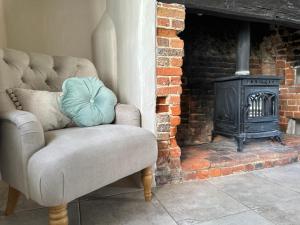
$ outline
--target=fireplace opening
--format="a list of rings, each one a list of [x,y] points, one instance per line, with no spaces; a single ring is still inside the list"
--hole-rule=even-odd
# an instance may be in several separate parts
[[[241,171],[247,171],[276,165],[281,156],[278,151],[284,155],[292,151],[295,155],[285,159],[286,163],[295,161],[299,153],[288,146],[283,146],[268,139],[259,139],[254,141],[248,140],[245,152],[240,155],[235,151],[243,148],[238,141],[234,135],[228,138],[218,135],[213,143],[211,143],[213,130],[217,130],[214,124],[214,114],[221,117],[217,124],[219,125],[226,120],[234,123],[227,123],[226,129],[235,130],[235,121],[242,121],[242,125],[251,138],[272,137],[280,137],[279,125],[283,120],[278,117],[283,113],[282,100],[279,100],[279,84],[281,84],[281,91],[286,79],[280,82],[280,77],[286,72],[284,67],[282,54],[286,52],[286,46],[282,40],[284,29],[266,23],[250,22],[248,27],[244,21],[193,13],[187,10],[185,25],[185,29],[179,36],[184,42],[184,52],[181,102],[181,123],[178,127],[176,138],[178,144],[181,148],[181,163],[184,179],[196,179],[229,174]],[[236,95],[236,99],[230,99],[227,92],[214,91],[216,79],[225,83],[215,87],[219,90],[231,82],[233,92],[230,96]],[[242,39],[250,38],[251,42],[240,54],[245,56],[239,57],[237,49],[246,44],[240,42],[242,35]],[[240,29],[251,30],[250,37],[240,33]],[[244,110],[243,114],[238,111],[229,111],[230,107],[234,109]],[[216,103],[220,109],[219,115],[216,107]],[[245,116],[243,121],[236,119]],[[265,156],[270,154],[270,158],[266,160]],[[246,140],[242,136],[241,143]],[[224,126],[218,131],[224,131]],[[217,104],[216,99],[220,100]]]
[[[237,57],[237,49],[244,44],[238,42],[241,28],[245,22],[241,21],[205,15],[199,16],[198,14],[186,13],[185,30],[180,35],[185,44],[185,54],[183,66],[183,73],[182,82],[183,92],[181,98],[181,124],[178,128],[177,141],[180,146],[196,145],[210,142],[212,137],[215,98],[214,91],[214,81],[219,78],[230,77],[237,73],[250,72],[251,75],[271,74],[275,75],[278,71],[276,71],[276,64],[273,51],[270,47],[267,38],[275,34],[270,24],[255,23],[251,23],[249,27],[252,30],[251,37],[250,62],[246,56]],[[258,107],[265,107],[269,104],[275,104],[274,99],[266,93],[262,96],[251,96],[249,103],[251,106],[248,110],[250,117],[262,115],[274,112],[271,107],[268,112],[266,108],[259,109]],[[243,71],[247,66],[251,71]],[[247,55],[247,48],[242,54]]]
[[[298,161],[300,154],[300,137],[293,135],[284,135],[285,147],[274,141],[270,140],[274,133],[284,133],[297,134],[299,130],[300,112],[300,83],[298,83],[300,59],[300,30],[277,24],[273,21],[263,20],[246,17],[242,15],[221,14],[214,11],[208,11],[201,8],[188,8],[198,6],[191,3],[187,5],[158,3],[157,35],[157,131],[159,154],[157,165],[156,179],[158,183],[163,183],[182,180],[200,179],[286,164]],[[219,133],[225,128],[232,131],[237,127],[242,127],[246,131],[252,135],[256,133],[258,139],[247,138],[242,153],[237,152],[238,143],[245,141],[243,136],[232,136],[228,138],[218,133],[212,143],[212,130],[219,125]],[[231,92],[216,92],[214,83],[226,83],[230,87]],[[232,100],[226,95],[238,97]],[[218,122],[214,124],[214,118],[219,118]],[[283,80],[278,80],[279,76],[283,76]],[[217,105],[215,99],[221,99]],[[240,126],[234,122],[240,121]],[[216,90],[221,90],[224,85]]]

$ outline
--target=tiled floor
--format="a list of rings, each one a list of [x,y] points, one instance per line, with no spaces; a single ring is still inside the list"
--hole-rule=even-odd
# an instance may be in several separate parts
[[[300,162],[290,165],[240,174],[208,179],[209,180],[192,182],[155,188],[153,201],[149,203],[144,202],[142,190],[135,188],[105,188],[71,203],[69,207],[70,225],[177,225],[296,225],[300,225]],[[0,217],[0,225],[47,225],[47,210],[23,198],[18,207],[16,214],[8,218]],[[3,210],[5,199],[6,187],[2,182],[0,190],[0,210]]]

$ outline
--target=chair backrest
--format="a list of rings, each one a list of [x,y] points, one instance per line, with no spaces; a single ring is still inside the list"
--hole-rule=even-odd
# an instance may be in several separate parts
[[[62,84],[64,80],[70,77],[75,77],[98,76],[94,65],[87,59],[65,56],[51,56],[43,54],[31,53],[24,53],[24,52],[11,49],[0,49],[0,112],[11,110],[15,108],[6,93],[6,89],[19,87],[36,90],[61,91]]]

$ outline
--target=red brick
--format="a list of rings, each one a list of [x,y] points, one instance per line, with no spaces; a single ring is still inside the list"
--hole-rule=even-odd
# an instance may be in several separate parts
[[[191,180],[196,180],[197,178],[197,174],[194,172],[191,173],[191,172],[187,173],[186,173],[182,176],[184,176],[184,180],[188,181]]]
[[[167,57],[157,57],[156,63],[157,67],[170,67],[170,59]]]
[[[298,111],[299,109],[299,107],[297,106],[287,106],[286,110],[291,111]]]
[[[286,112],[283,114],[287,117],[293,117],[294,115],[294,113],[292,112]]]
[[[223,167],[225,168],[221,168],[221,174],[224,175],[228,175],[233,173],[233,168],[231,167]]]
[[[285,75],[294,75],[295,72],[294,69],[290,68],[287,68],[285,71]]]
[[[300,112],[294,112],[293,118],[294,117],[296,119],[300,119]]]
[[[170,79],[167,77],[158,77],[157,80],[157,84],[160,85],[168,86],[170,83]]]
[[[175,137],[177,132],[177,127],[171,127],[170,130],[170,137]]]
[[[162,68],[164,67],[160,68],[160,67],[156,69],[157,73],[157,75],[164,76],[181,76],[182,74],[182,69],[180,68]]]
[[[159,47],[169,47],[169,39],[167,38],[157,37],[157,43]]]
[[[168,141],[158,141],[158,149],[162,150],[163,149],[168,149],[169,144]]]
[[[297,100],[288,100],[287,103],[287,105],[292,106],[293,105],[297,105]]]
[[[170,154],[169,150],[160,150],[158,151],[157,166],[162,166],[162,165],[167,163],[169,158],[170,158]]]
[[[178,38],[174,39],[171,39],[170,47],[174,48],[178,48],[182,49],[184,47],[184,43],[183,40],[182,40]]]
[[[170,97],[169,95],[168,102],[170,104],[180,104],[180,95],[171,95]]]
[[[213,169],[209,169],[209,175],[210,177],[214,177],[221,176],[221,169],[219,168],[211,168]]]
[[[176,140],[176,139],[177,138],[173,137],[171,138],[170,139],[170,144],[171,148],[179,147],[178,146]]]
[[[182,87],[180,86],[170,86],[169,89],[169,93],[172,94],[181,94],[182,92]]]
[[[180,31],[184,30],[185,26],[185,24],[183,20],[172,20],[172,26],[171,24],[172,28],[179,30],[182,30]]]
[[[177,57],[175,58],[171,58],[171,60],[170,65],[176,67],[181,67],[183,64],[183,59],[181,57]]]
[[[289,85],[293,85],[294,83],[294,79],[286,79],[285,82],[285,84]]]
[[[157,104],[157,105],[166,104],[166,97],[157,97],[157,102],[156,100]]]
[[[283,94],[288,93],[288,88],[280,88],[280,94]]]
[[[278,67],[283,68],[285,67],[285,61],[283,60],[278,60],[277,59],[276,64],[277,69]]]
[[[180,158],[171,158],[169,162],[169,167],[172,169],[177,169],[181,167],[181,165]]]
[[[272,161],[265,161],[265,168],[270,168],[274,166]]]
[[[157,18],[157,26],[160,27],[169,27],[170,25],[170,20],[167,18]]]
[[[170,92],[170,91],[169,87],[158,87],[157,90],[157,94],[156,92],[157,96],[167,96]]]
[[[234,166],[232,169],[232,171],[233,173],[245,171],[246,170],[245,165],[237,165],[239,166]]]
[[[157,105],[156,110],[157,113],[168,112],[169,110],[169,106],[167,105]]]
[[[166,141],[169,140],[170,136],[169,133],[164,133],[158,132],[157,135],[157,140],[165,141],[164,140]]]
[[[198,171],[196,174],[198,175],[196,175],[198,179],[207,179],[209,176],[209,171],[207,170],[200,170],[202,171]]]
[[[157,31],[157,36],[160,37],[177,37],[177,31],[175,30],[168,29],[158,28]]]
[[[171,77],[171,81],[170,84],[173,85],[181,85],[182,84],[181,79],[181,77]]]
[[[210,161],[206,160],[200,160],[200,162],[199,160],[195,166],[194,164],[194,169],[199,170],[207,169],[209,168],[211,164]]]
[[[251,171],[255,169],[254,165],[250,164],[246,164],[248,165],[245,165],[245,170],[247,171]]]
[[[170,157],[173,158],[180,158],[181,154],[181,152],[180,148],[176,145],[175,147],[170,149]]]
[[[180,124],[181,120],[180,116],[172,116],[170,119],[170,125],[173,126],[178,126]]]
[[[195,157],[182,163],[182,169],[185,171],[199,171],[204,169],[208,169],[210,166],[210,161],[201,159],[199,159]]]
[[[177,106],[173,106],[169,107],[171,108],[171,114],[174,116],[179,116],[181,114],[181,110],[180,105],[175,105]]]
[[[290,79],[294,80],[295,76],[296,75],[292,74],[288,73],[289,74],[285,74],[285,79]]]
[[[185,17],[185,11],[183,10],[176,9],[172,8],[162,7],[158,7],[157,12],[157,16],[160,17],[167,17],[179,19],[184,19]]]

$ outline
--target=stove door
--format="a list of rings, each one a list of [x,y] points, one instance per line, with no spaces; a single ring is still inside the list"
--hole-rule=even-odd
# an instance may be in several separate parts
[[[247,122],[255,122],[270,121],[274,121],[278,120],[278,87],[263,87],[259,86],[257,87],[245,87],[244,112],[244,121]]]

